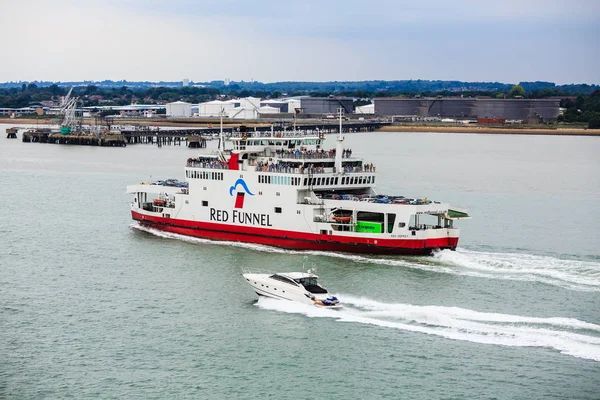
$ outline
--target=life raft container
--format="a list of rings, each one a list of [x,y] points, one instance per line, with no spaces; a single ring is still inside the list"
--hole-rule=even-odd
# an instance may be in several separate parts
[[[351,221],[352,217],[350,216],[333,216],[332,219],[337,222],[347,223]]]

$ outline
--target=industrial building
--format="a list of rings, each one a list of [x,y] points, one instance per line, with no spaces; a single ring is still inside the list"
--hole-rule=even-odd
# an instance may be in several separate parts
[[[341,107],[345,114],[352,114],[354,110],[353,98],[329,97],[322,98],[318,97],[300,97],[301,107],[301,114],[336,114]]]
[[[337,114],[340,107],[343,108],[345,114],[349,114],[353,113],[353,98],[314,98],[306,96],[295,98],[266,100],[250,97],[223,101],[219,100],[215,100],[198,104],[198,110],[196,115],[199,117],[218,117],[223,113],[225,117],[232,119],[256,119],[262,116],[266,116],[277,114],[288,114],[302,114],[320,117],[324,115]]]
[[[177,102],[167,103],[166,106],[166,115],[169,117],[192,117],[192,105],[193,104],[181,101],[175,101]]]
[[[415,116],[425,118],[435,117],[446,118],[477,118],[508,119],[528,121],[540,120],[545,121],[554,120],[559,116],[560,99],[502,99],[480,98],[374,98],[374,113],[381,116]]]
[[[374,104],[372,103],[373,104],[369,104],[361,106],[357,106],[355,110],[355,114],[373,114],[375,113]]]
[[[253,119],[258,118],[259,110],[261,106],[260,98],[246,97],[248,98],[235,99],[223,101],[219,100],[215,100],[198,104],[198,117],[220,117],[222,112],[224,117],[236,119]]]
[[[267,106],[279,109],[279,113],[290,113],[292,114],[301,111],[301,100],[298,98],[291,98],[287,99],[265,100],[260,102],[261,107]]]

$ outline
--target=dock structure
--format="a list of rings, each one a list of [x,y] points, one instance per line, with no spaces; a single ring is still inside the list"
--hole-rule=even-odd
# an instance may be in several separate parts
[[[155,144],[160,147],[167,145],[176,145],[180,146],[184,143],[191,148],[206,148],[207,141],[218,137],[221,128],[170,129],[152,128],[145,126],[95,135],[91,134],[63,134],[55,132],[48,128],[34,129],[23,132],[22,142],[100,146],[123,147],[134,144]],[[318,134],[339,133],[339,126],[335,124],[324,124],[303,124],[295,127],[283,126],[274,127],[266,126],[244,127],[246,126],[223,128],[223,134],[227,136],[241,132],[269,132],[274,129],[278,131],[284,130],[289,131],[294,130],[301,134]],[[343,132],[367,132],[376,130],[389,123],[377,122],[346,122],[343,126]],[[15,131],[15,136],[18,128],[9,128]]]
[[[17,139],[17,136],[18,128],[8,128],[7,130],[6,128],[7,139]]]

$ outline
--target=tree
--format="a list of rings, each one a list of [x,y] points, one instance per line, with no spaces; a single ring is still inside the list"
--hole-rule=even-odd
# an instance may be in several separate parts
[[[579,116],[579,112],[574,108],[570,108],[566,110],[564,114],[564,120],[567,122],[574,122],[576,121],[578,116]]]
[[[523,87],[519,85],[514,85],[509,92],[509,96],[515,98],[513,97],[519,96],[523,96],[525,95],[525,91]]]
[[[591,119],[588,124],[588,129],[600,129],[600,118],[593,118],[595,119]]]
[[[98,90],[98,87],[94,85],[88,85],[85,89],[84,94],[89,95],[90,95],[94,93]]]

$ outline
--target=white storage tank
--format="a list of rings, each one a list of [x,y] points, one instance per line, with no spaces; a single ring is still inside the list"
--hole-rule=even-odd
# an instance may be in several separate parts
[[[181,101],[169,103],[166,104],[166,115],[169,117],[192,117],[192,105],[193,104]]]

